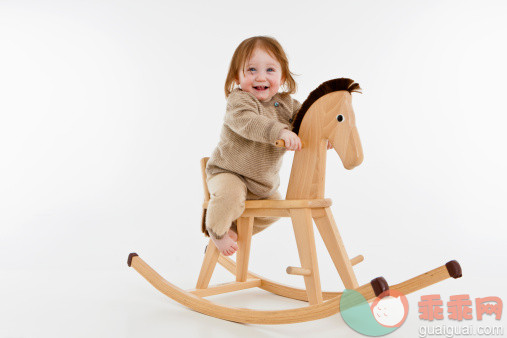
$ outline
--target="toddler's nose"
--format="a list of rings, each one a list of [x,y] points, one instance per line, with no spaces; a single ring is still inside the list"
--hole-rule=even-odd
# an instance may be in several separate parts
[[[266,77],[264,73],[262,72],[258,72],[256,78],[256,80],[261,81],[261,80],[265,80]]]

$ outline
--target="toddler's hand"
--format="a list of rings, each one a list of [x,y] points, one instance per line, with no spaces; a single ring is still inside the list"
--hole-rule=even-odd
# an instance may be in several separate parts
[[[286,149],[289,150],[301,150],[302,146],[302,144],[300,138],[293,132],[286,129],[283,129],[280,133],[279,138],[283,140],[284,140]]]

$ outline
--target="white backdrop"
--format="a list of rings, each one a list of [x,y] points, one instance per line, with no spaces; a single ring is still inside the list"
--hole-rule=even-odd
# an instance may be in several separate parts
[[[48,289],[73,270],[79,278],[65,280],[86,294],[82,276],[118,276],[118,283],[131,281],[121,299],[142,291],[129,305],[153,296],[157,293],[125,264],[129,253],[135,251],[172,282],[190,289],[197,277],[206,241],[200,232],[202,193],[199,159],[210,154],[218,141],[225,105],[223,86],[232,53],[241,40],[254,35],[269,35],[278,39],[286,51],[299,88],[294,97],[303,102],[311,90],[330,78],[347,77],[357,80],[365,93],[352,95],[365,158],[363,164],[350,172],[344,169],[335,151],[328,152],[326,194],[334,200],[333,211],[350,256],[363,253],[365,261],[354,268],[362,284],[381,274],[394,284],[457,258],[465,272],[461,280],[443,282],[451,286],[450,293],[470,293],[472,297],[490,296],[487,285],[503,285],[507,280],[505,269],[507,140],[506,67],[507,6],[504,1],[364,1],[278,2],[195,1],[179,2],[157,1],[0,1],[0,281],[3,285],[3,315],[18,308],[18,300],[31,286],[20,281],[43,275]],[[252,270],[288,284],[302,285],[302,279],[285,275],[285,266],[299,263],[289,220],[283,220],[253,239]],[[319,238],[317,242],[323,289],[343,288]],[[14,319],[0,334],[46,336],[44,329],[32,335]],[[108,328],[110,323],[91,325],[116,336],[132,336],[121,321]],[[286,188],[293,155],[287,154],[281,174],[283,194]],[[419,294],[440,293],[438,285]],[[53,291],[37,292],[50,298]],[[178,315],[187,310],[175,306]],[[66,309],[79,307],[77,300]],[[417,296],[408,299],[415,307]],[[30,311],[24,319],[34,320]]]

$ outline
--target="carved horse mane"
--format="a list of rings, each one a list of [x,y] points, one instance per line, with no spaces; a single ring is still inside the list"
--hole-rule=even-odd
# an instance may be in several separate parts
[[[309,94],[307,98],[303,103],[292,124],[292,131],[297,134],[299,134],[299,130],[304,116],[313,103],[323,96],[329,93],[337,91],[346,90],[350,93],[355,92],[362,93],[359,84],[354,82],[354,80],[347,78],[338,78],[327,81],[323,83]]]

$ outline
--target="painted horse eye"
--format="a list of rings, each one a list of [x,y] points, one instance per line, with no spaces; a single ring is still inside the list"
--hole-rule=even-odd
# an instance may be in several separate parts
[[[337,120],[338,122],[342,122],[344,120],[344,116],[340,114],[340,115],[337,116]]]

